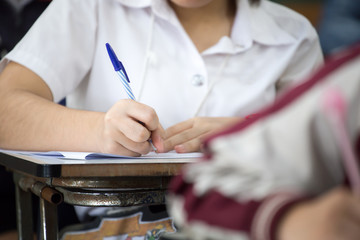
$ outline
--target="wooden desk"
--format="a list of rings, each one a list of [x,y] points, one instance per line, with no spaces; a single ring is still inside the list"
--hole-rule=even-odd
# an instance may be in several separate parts
[[[13,172],[16,191],[17,223],[19,239],[32,239],[32,217],[31,194],[38,195],[40,202],[40,216],[41,226],[40,239],[58,239],[57,205],[63,202],[74,205],[87,206],[125,206],[159,204],[165,202],[166,189],[171,177],[177,174],[183,165],[195,161],[195,158],[185,159],[114,159],[78,160],[64,160],[59,158],[39,156],[31,156],[19,154],[0,152],[0,164]]]

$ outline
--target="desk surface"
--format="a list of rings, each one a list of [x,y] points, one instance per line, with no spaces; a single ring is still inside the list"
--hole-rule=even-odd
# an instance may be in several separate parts
[[[44,178],[91,177],[135,177],[158,176],[173,176],[177,174],[184,164],[199,161],[195,158],[183,159],[113,159],[79,160],[66,160],[54,157],[34,156],[10,153],[6,153],[0,152],[0,164],[14,171],[22,172],[22,173],[37,177]]]

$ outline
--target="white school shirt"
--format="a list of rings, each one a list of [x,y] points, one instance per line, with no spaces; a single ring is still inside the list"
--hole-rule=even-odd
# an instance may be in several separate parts
[[[198,116],[245,116],[272,102],[276,94],[276,85],[301,80],[322,62],[322,56],[316,32],[309,22],[302,16],[280,5],[263,0],[259,7],[250,7],[247,0],[238,0],[237,13],[230,38],[225,36],[216,44],[203,52],[199,53],[165,0],[54,0],[18,45],[4,59],[0,64],[0,72],[10,60],[24,65],[39,75],[48,85],[56,102],[66,96],[67,106],[72,108],[106,112],[116,101],[127,97],[122,85],[111,64],[104,43],[109,42],[124,65],[131,82],[131,86],[138,101],[147,104],[155,109],[164,128],[193,117],[204,100],[204,103],[199,112]],[[77,215],[82,220],[87,214],[96,215],[105,210],[101,208],[76,207]],[[148,59],[148,66],[144,69],[146,55]],[[222,74],[217,75],[222,67]]]
[[[245,116],[272,102],[276,94],[276,84],[301,80],[322,62],[322,55],[315,30],[304,17],[287,8],[268,1],[262,1],[259,7],[250,6],[247,0],[238,0],[236,17],[230,37],[224,36],[214,45],[200,54],[173,12],[166,0],[54,0],[18,45],[4,59],[0,65],[0,71],[10,59],[27,67],[39,75],[51,89],[55,102],[67,97],[67,106],[72,108],[106,112],[116,101],[127,97],[122,85],[110,61],[104,43],[110,43],[124,66],[130,79],[132,88],[137,100],[150,106],[155,109],[164,128],[193,117],[203,101],[198,116]],[[144,70],[145,56],[148,56],[148,64]],[[224,68],[219,76],[219,68]]]

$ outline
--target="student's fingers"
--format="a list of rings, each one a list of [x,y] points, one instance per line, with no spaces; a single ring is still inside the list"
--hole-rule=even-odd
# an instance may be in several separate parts
[[[120,144],[114,141],[111,142],[107,144],[105,144],[103,152],[105,153],[118,155],[127,156],[131,156],[136,157],[142,155],[139,153],[131,151]]]
[[[178,134],[184,131],[193,127],[194,119],[188,119],[188,120],[181,122],[170,127],[166,129],[166,139],[173,137],[173,136]]]
[[[203,135],[213,133],[217,131],[231,123],[239,120],[239,118],[219,117],[215,118],[211,117],[196,117],[177,124],[171,127],[166,130],[165,149],[163,150],[167,151],[174,150],[175,146],[180,145],[193,139],[198,138]],[[193,146],[189,145],[189,150],[193,150],[198,151],[200,147],[199,140],[194,141]],[[181,147],[178,147],[178,150],[181,151]],[[187,151],[186,149],[183,150]]]
[[[122,132],[118,131],[115,130],[108,133],[108,135],[106,138],[106,143],[105,150],[107,153],[120,154],[124,152],[128,154],[131,154],[131,156],[136,156],[144,154],[147,154],[152,149],[150,144],[148,141],[140,142],[135,142],[125,136]]]
[[[186,130],[191,129],[202,129],[203,132],[208,131],[208,132],[212,131],[213,132],[221,129],[240,120],[240,118],[236,117],[196,117],[179,123],[173,126],[169,127],[166,131],[166,139],[170,138]]]
[[[127,106],[127,108],[126,112],[130,118],[133,118],[134,120],[139,122],[145,126],[148,130],[152,131],[158,128],[159,124],[159,120],[157,115],[154,109],[144,104],[130,100],[126,100],[130,102]]]
[[[105,137],[102,141],[101,150],[101,152],[105,153],[121,155],[128,156],[140,156],[140,153],[135,152],[128,149],[119,143],[118,141],[113,141],[115,140],[109,137]]]
[[[151,135],[151,139],[153,144],[156,149],[157,152],[160,153],[164,152],[165,147],[164,146],[164,140],[165,132],[162,126],[160,125],[159,124],[158,128],[153,131],[152,131]]]
[[[163,140],[165,133],[165,132],[161,125],[159,124],[157,128],[154,130],[150,132],[144,125],[130,118],[127,118],[118,124],[118,127],[123,134],[129,139],[135,142],[139,143],[147,141],[148,142],[150,138],[152,142],[158,153],[159,152],[163,152],[164,146]],[[149,143],[152,151],[153,150],[154,150],[150,142]]]
[[[99,144],[100,148],[102,152],[111,153],[117,154],[122,153],[133,156],[135,152],[136,155],[149,153],[151,147],[147,140],[151,133],[146,133],[148,136],[144,136],[142,141],[135,141],[132,139],[139,140],[135,137],[139,134],[135,134],[134,138],[130,133],[130,138],[123,133],[119,128],[119,125],[123,126],[132,124],[136,127],[141,129],[145,129],[145,132],[148,132],[148,130],[140,124],[129,118],[123,117],[125,116],[118,117],[118,115],[114,114],[108,112],[104,118],[104,123],[101,132]],[[131,152],[123,151],[122,147],[130,151]],[[132,127],[129,128],[133,129]]]
[[[211,131],[215,126],[213,125],[214,121],[215,123],[214,118],[210,118],[196,117],[198,118],[193,118],[183,122],[177,124],[171,127],[166,130],[166,138],[164,143],[165,151],[166,152],[170,151],[175,149],[175,146],[177,146],[177,151],[184,152],[199,151],[200,145],[200,139],[195,139]],[[188,144],[184,146],[178,146],[187,142],[192,141],[190,140],[194,140]]]
[[[120,100],[106,113],[105,118],[105,125],[109,127],[113,126],[114,128],[119,130],[125,134],[129,138],[133,141],[138,142],[142,142],[149,139],[151,132],[149,131],[155,130],[159,125],[158,117],[155,111],[150,107],[140,103],[130,100]]]
[[[151,133],[144,125],[137,121],[131,118],[126,118],[116,122],[116,128],[123,133],[126,137],[135,142],[142,142],[146,141],[150,138],[151,134]]]
[[[118,118],[118,120],[126,117],[134,119],[134,121],[140,122],[142,124],[149,130],[151,131],[156,129],[157,128],[159,124],[159,120],[157,115],[154,109],[146,105],[132,100],[124,99],[123,99],[114,104],[111,109],[107,112],[107,116],[108,115],[115,119]]]
[[[185,153],[196,152],[200,151],[202,143],[203,143],[203,138],[201,137],[197,138],[195,138],[191,140],[186,142],[179,145],[176,145],[174,148],[177,153]]]
[[[197,128],[191,128],[177,134],[171,137],[166,139],[164,143],[164,148],[165,152],[175,149],[175,146],[181,145],[185,144],[187,146],[179,147],[178,148],[179,151],[182,151],[181,148],[184,148],[183,151],[190,152],[190,150],[197,151],[199,150],[201,138],[200,137],[207,133],[207,129]]]
[[[196,152],[200,152],[203,146],[203,143],[205,139],[211,135],[211,132],[207,132],[194,138],[181,144],[175,146],[174,148],[177,153],[187,153]]]
[[[147,141],[140,142],[136,142],[132,141],[125,136],[121,139],[117,141],[122,143],[120,144],[125,147],[125,148],[129,150],[140,154],[141,155],[146,154],[153,150],[153,149],[150,142],[146,140]]]
[[[109,132],[106,134],[111,135],[112,130],[115,134],[119,131],[125,135],[125,136],[133,141],[138,142],[143,142],[147,140],[150,136],[150,131],[145,127],[137,121],[132,118],[131,118],[124,112],[117,111],[117,108],[113,108],[107,113],[106,114],[104,120],[104,126],[105,124],[104,131],[105,131]]]

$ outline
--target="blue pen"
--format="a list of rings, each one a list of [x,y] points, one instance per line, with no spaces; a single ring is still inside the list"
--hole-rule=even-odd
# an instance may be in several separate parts
[[[118,59],[115,53],[109,43],[106,43],[106,46],[108,54],[113,65],[115,70],[119,76],[126,92],[129,98],[133,100],[136,100],[131,88],[129,84],[130,82],[129,78],[128,78],[127,74],[123,65]]]
[[[131,82],[130,81],[123,65],[118,59],[114,51],[108,42],[107,44],[106,42],[106,48],[111,61],[115,70],[119,76],[125,90],[129,98],[133,100],[136,100],[131,88],[129,84]],[[149,140],[149,141],[154,151],[156,151],[157,150],[150,139]]]

